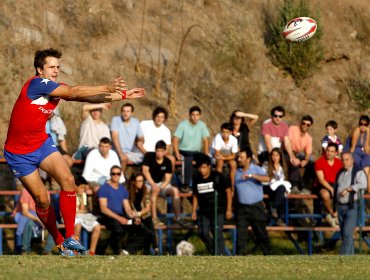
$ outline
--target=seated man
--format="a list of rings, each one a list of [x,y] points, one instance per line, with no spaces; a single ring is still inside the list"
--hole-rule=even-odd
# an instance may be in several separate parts
[[[155,148],[155,152],[150,152],[146,153],[143,161],[142,170],[146,180],[147,189],[151,190],[151,208],[153,223],[155,225],[163,225],[163,223],[157,216],[157,199],[158,195],[165,197],[168,195],[172,196],[173,200],[173,206],[175,214],[175,222],[179,222],[180,217],[179,217],[181,209],[179,193],[178,189],[170,185],[171,178],[173,173],[171,161],[165,156],[166,152],[166,144],[162,139],[156,143]]]
[[[145,150],[143,147],[144,139],[142,130],[141,130],[139,121],[133,116],[134,112],[134,106],[130,103],[124,103],[121,108],[121,116],[116,116],[112,118],[111,127],[112,138],[115,149],[121,161],[122,169],[124,176],[125,174],[128,162],[130,161],[136,164],[141,163],[143,159],[143,154],[145,154]]]
[[[107,227],[111,231],[110,240],[110,246],[116,256],[120,254],[125,255],[129,254],[127,251],[122,249],[122,242],[125,236],[130,229],[128,226],[132,224],[132,218],[136,217],[139,213],[132,211],[128,200],[129,196],[128,192],[124,185],[119,183],[119,179],[122,173],[121,167],[117,165],[111,167],[110,172],[111,178],[105,183],[101,187],[98,191],[98,197],[101,215],[99,222]]]
[[[236,162],[235,158],[238,151],[238,142],[236,138],[232,134],[233,128],[232,124],[226,122],[221,125],[221,132],[216,135],[212,143],[212,149],[211,154],[215,157],[216,161],[216,170],[221,173],[222,173],[224,162],[228,163],[230,169],[229,176],[230,176],[232,195],[234,192],[234,180],[236,169]]]
[[[112,150],[111,140],[105,137],[100,140],[98,148],[94,149],[88,155],[86,159],[82,176],[89,184],[92,188],[93,187],[101,185],[110,178],[110,168],[115,165],[120,166],[120,162],[116,152]],[[123,174],[120,178],[120,183],[125,181]]]
[[[31,239],[39,237],[42,235],[43,225],[36,213],[36,208],[35,203],[33,199],[27,190],[23,187],[21,194],[18,204],[16,208],[15,221],[18,225],[16,233],[16,237],[17,236],[21,237],[22,241],[22,253],[27,254],[31,253]],[[44,247],[44,254],[51,254],[51,251],[55,244],[51,235],[49,234]]]
[[[315,170],[317,179],[314,184],[313,193],[317,195],[322,199],[325,209],[327,213],[326,219],[330,226],[338,226],[337,214],[334,212],[333,208],[334,186],[338,172],[343,168],[341,160],[336,157],[338,150],[338,145],[335,143],[328,143],[325,155],[320,157],[315,163]]]
[[[199,225],[198,230],[201,238],[205,244],[209,252],[213,255],[225,255],[224,249],[225,247],[223,235],[223,228],[226,212],[226,219],[231,219],[232,215],[231,209],[232,203],[232,197],[230,184],[220,172],[211,170],[211,160],[208,155],[203,154],[198,156],[195,158],[197,167],[199,172],[193,177],[193,195],[192,218],[194,220],[198,220]],[[215,225],[215,191],[218,195],[217,204],[217,225]],[[215,230],[217,227],[217,253],[215,250]],[[197,212],[198,204],[199,206],[198,214]]]
[[[111,108],[111,103],[102,103],[100,104],[84,104],[82,108],[82,121],[80,129],[80,139],[77,152],[73,156],[75,159],[84,160],[89,152],[94,148],[98,147],[100,139],[104,137],[111,139],[110,131],[108,125],[103,122],[102,117],[102,111],[103,109],[107,110]]]

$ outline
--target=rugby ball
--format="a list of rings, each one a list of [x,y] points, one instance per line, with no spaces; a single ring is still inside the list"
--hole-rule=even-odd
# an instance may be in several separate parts
[[[299,17],[289,21],[284,28],[283,33],[282,32],[283,37],[289,41],[294,42],[303,42],[311,38],[315,33],[317,29],[317,26],[316,21],[308,17]]]

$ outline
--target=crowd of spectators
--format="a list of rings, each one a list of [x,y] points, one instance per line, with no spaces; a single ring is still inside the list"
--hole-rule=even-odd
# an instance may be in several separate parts
[[[248,225],[252,227],[256,244],[260,246],[264,254],[271,254],[271,248],[266,225],[285,226],[285,198],[288,193],[305,194],[316,194],[322,201],[322,212],[328,225],[344,228],[341,254],[353,254],[353,246],[350,240],[353,229],[354,213],[349,222],[346,216],[358,198],[358,191],[370,189],[370,152],[369,117],[364,115],[359,118],[359,122],[344,144],[337,135],[338,123],[330,119],[325,126],[326,132],[321,141],[322,152],[316,159],[313,150],[313,143],[318,140],[311,137],[310,130],[315,120],[309,115],[304,115],[297,124],[289,125],[284,120],[286,112],[282,106],[272,107],[269,119],[263,121],[256,155],[250,141],[251,127],[259,120],[257,115],[236,110],[231,113],[229,121],[221,124],[219,131],[212,140],[207,125],[201,119],[201,108],[197,106],[190,107],[188,118],[180,122],[171,138],[171,131],[165,124],[168,117],[167,109],[160,106],[153,110],[151,120],[140,121],[134,117],[134,107],[130,102],[121,106],[121,114],[112,118],[109,126],[101,120],[102,111],[111,109],[109,104],[87,104],[82,107],[82,121],[80,131],[80,140],[77,151],[71,157],[66,142],[67,130],[58,111],[54,113],[45,128],[72,169],[73,159],[85,161],[82,174],[76,174],[78,195],[75,235],[80,235],[82,227],[91,233],[89,255],[94,255],[97,249],[102,224],[111,231],[109,244],[114,254],[134,254],[141,251],[144,255],[159,251],[154,226],[162,226],[169,221],[158,216],[158,197],[171,197],[173,216],[172,223],[184,226],[188,223],[183,219],[180,193],[193,192],[191,220],[197,223],[199,235],[211,254],[225,255],[222,227],[226,220],[235,219],[237,230],[237,255],[247,254]],[[17,234],[23,234],[22,250],[27,254],[30,250],[30,236],[33,229],[42,224],[32,215],[33,207],[23,190],[20,203],[17,207],[16,222],[23,226],[18,228]],[[129,164],[134,164],[134,171],[128,169]],[[346,171],[353,175],[345,179]],[[49,242],[44,251],[50,252]]]

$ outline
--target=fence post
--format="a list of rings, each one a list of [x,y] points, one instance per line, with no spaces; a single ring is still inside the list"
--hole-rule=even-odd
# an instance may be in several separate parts
[[[217,255],[218,253],[218,226],[219,228],[217,216],[218,214],[218,193],[216,189],[214,191],[214,245],[215,253],[213,254]]]

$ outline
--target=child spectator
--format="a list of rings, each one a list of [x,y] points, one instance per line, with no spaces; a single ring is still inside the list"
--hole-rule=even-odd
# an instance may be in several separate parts
[[[216,161],[216,171],[222,173],[224,163],[227,162],[229,166],[230,170],[229,174],[232,188],[232,195],[234,191],[234,180],[236,169],[236,162],[235,158],[238,151],[238,142],[236,138],[232,134],[233,128],[232,124],[226,122],[221,125],[221,132],[217,134],[213,140],[211,148],[212,148],[211,152],[214,157]]]
[[[141,173],[133,173],[130,178],[129,183],[129,202],[133,212],[136,213],[134,220],[134,232],[133,236],[138,242],[136,247],[142,247],[144,255],[150,255],[150,246],[153,245],[155,253],[158,253],[158,249],[156,239],[154,226],[151,218],[151,214],[150,193],[147,189],[144,183],[144,175]]]
[[[88,254],[92,256],[95,255],[96,249],[100,234],[101,230],[100,224],[97,221],[97,217],[90,213],[90,209],[89,209],[87,197],[86,190],[87,184],[81,184],[83,183],[78,184],[76,180],[77,189],[76,194],[76,209],[75,232],[75,236],[80,237],[82,228],[91,233],[91,239],[89,252]]]
[[[341,140],[340,139],[336,134],[337,134],[338,125],[336,121],[334,120],[330,120],[326,123],[325,127],[327,132],[327,135],[324,136],[321,142],[322,142],[322,146],[321,144],[322,150],[322,154],[325,154],[326,149],[328,145],[328,143],[336,143],[338,146],[338,155],[339,157],[343,150],[343,145]]]

